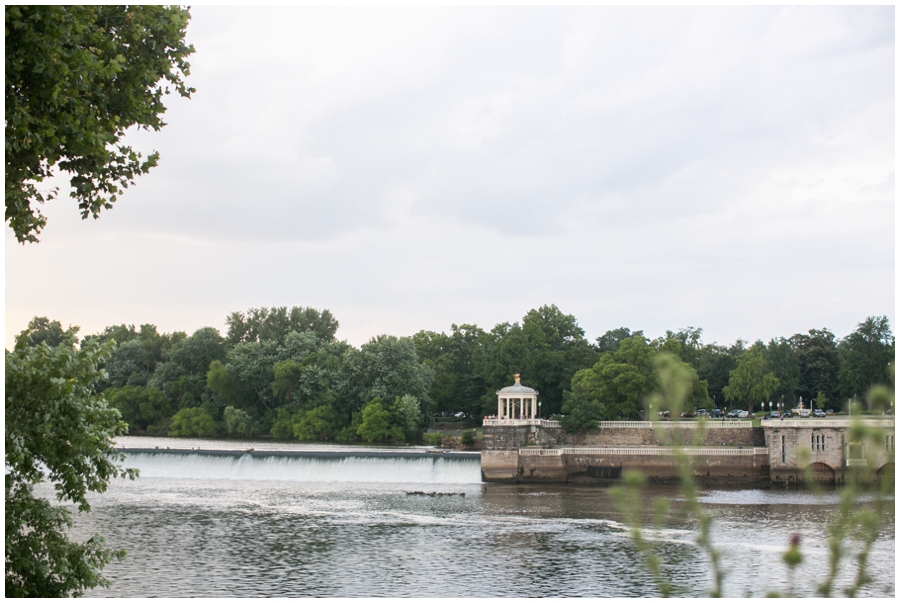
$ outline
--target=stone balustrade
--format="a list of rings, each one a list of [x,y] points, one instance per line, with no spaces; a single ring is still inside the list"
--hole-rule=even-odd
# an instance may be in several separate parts
[[[769,428],[795,427],[826,428],[846,428],[851,426],[855,421],[855,419],[789,419],[785,420],[773,419],[774,420],[761,421],[761,426]],[[867,426],[894,429],[894,421],[891,419],[860,419],[863,425]]]
[[[554,456],[580,454],[585,455],[637,455],[674,456],[676,448],[672,447],[625,447],[603,448],[569,447],[551,449],[529,448],[518,449],[518,454],[524,456]],[[743,449],[737,448],[687,447],[679,448],[680,452],[688,456],[742,456],[768,454],[767,448],[757,447]]]
[[[483,424],[485,426],[536,426],[552,428],[560,428],[560,422],[558,421],[539,419],[484,419]]]
[[[685,428],[687,429],[705,427],[703,428],[752,428],[753,426],[751,421],[710,419],[711,420],[691,421],[603,421],[598,424],[600,429],[607,428],[674,428],[678,429]]]

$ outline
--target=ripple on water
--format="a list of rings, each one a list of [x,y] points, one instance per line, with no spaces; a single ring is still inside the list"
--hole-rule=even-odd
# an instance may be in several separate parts
[[[640,597],[658,595],[606,490],[557,486],[454,485],[395,483],[335,483],[216,479],[143,479],[115,482],[107,494],[94,498],[94,512],[76,517],[75,535],[82,538],[101,531],[112,546],[130,549],[126,561],[108,566],[112,588],[91,591],[88,596],[187,596],[458,597],[544,596],[573,597]],[[824,519],[835,506],[801,493],[748,490],[705,491],[700,501],[714,517],[713,538],[723,552],[727,595],[761,595],[774,588],[786,588],[787,576],[777,561],[792,530],[801,532],[810,567],[821,567],[825,560]],[[713,579],[707,558],[694,543],[695,527],[677,516],[677,490],[655,486],[648,493],[670,498],[672,510],[662,530],[649,534],[665,560],[665,571],[686,597],[706,595]],[[892,519],[869,560],[875,581],[864,593],[882,596],[894,594],[894,542]],[[815,586],[814,571],[798,574],[798,593],[811,595]],[[407,496],[413,490],[463,492],[467,496]]]

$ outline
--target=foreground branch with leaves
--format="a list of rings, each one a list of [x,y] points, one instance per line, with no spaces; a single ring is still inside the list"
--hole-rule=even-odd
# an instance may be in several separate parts
[[[114,437],[128,431],[117,410],[109,407],[103,397],[94,393],[97,381],[105,375],[97,366],[108,357],[115,345],[89,342],[76,349],[74,335],[70,333],[68,342],[52,347],[43,342],[36,346],[28,345],[27,336],[20,336],[14,351],[6,353],[5,374],[6,407],[5,412],[5,538],[6,596],[53,597],[79,595],[90,588],[109,584],[99,573],[113,558],[124,558],[124,551],[114,551],[104,546],[103,538],[96,535],[83,543],[69,541],[66,531],[72,526],[71,512],[35,494],[34,487],[44,482],[52,483],[59,503],[74,503],[80,512],[89,512],[88,492],[105,492],[111,479],[121,476],[135,478],[136,471],[119,468],[124,455],[114,450]]]

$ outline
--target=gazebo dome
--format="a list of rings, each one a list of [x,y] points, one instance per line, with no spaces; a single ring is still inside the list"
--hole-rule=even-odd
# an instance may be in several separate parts
[[[520,381],[520,374],[515,374],[515,385],[505,387],[497,391],[498,399],[498,406],[497,417],[504,419],[535,419],[538,414],[538,406],[537,397],[538,393],[535,389],[522,385]]]
[[[516,384],[509,386],[505,387],[497,391],[498,394],[511,394],[515,393],[524,394],[535,394],[539,393],[534,389],[526,386],[522,386],[517,375]]]

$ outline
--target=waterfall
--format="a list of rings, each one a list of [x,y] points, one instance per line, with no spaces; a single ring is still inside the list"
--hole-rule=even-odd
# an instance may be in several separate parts
[[[479,457],[409,456],[318,455],[263,453],[180,451],[129,451],[123,467],[140,469],[141,478],[186,478],[313,482],[447,483],[481,483],[481,477]]]

